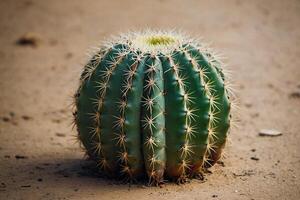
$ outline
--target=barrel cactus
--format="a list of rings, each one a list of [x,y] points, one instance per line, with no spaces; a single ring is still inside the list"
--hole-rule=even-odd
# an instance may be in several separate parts
[[[203,170],[213,165],[219,160],[226,141],[231,117],[230,113],[231,103],[225,79],[222,63],[207,49],[200,43],[180,33],[175,33],[171,31],[145,31],[123,34],[102,45],[85,66],[81,75],[79,87],[74,95],[75,103],[74,119],[78,132],[78,138],[82,143],[89,157],[96,161],[101,172],[112,177],[122,177],[132,181],[146,176],[151,184],[160,184],[166,179],[184,182],[187,178],[191,178],[201,175]]]

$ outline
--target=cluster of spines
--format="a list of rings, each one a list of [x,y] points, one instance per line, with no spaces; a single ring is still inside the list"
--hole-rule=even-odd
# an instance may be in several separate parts
[[[175,77],[180,92],[182,96],[184,106],[185,116],[185,125],[184,142],[179,150],[180,159],[179,170],[180,175],[177,180],[177,182],[185,182],[187,177],[187,173],[190,169],[190,156],[193,156],[194,152],[193,153],[192,148],[190,140],[194,133],[193,127],[191,127],[191,122],[193,118],[193,111],[189,106],[189,104],[192,100],[192,96],[187,91],[187,89],[185,83],[185,77],[181,75],[180,70],[181,70],[179,64],[175,62],[173,56],[175,55],[171,55],[170,57],[169,55],[169,61]]]
[[[118,155],[119,159],[118,159],[121,169],[120,171],[122,176],[123,176],[127,179],[128,177],[131,181],[134,177],[133,176],[133,172],[132,167],[129,162],[129,155],[130,157],[128,150],[126,146],[126,133],[125,128],[127,119],[126,118],[125,111],[128,106],[128,101],[127,97],[129,92],[132,90],[132,86],[134,77],[136,74],[137,68],[140,62],[141,58],[138,54],[134,54],[135,58],[133,63],[132,64],[127,66],[129,68],[125,70],[123,83],[121,89],[121,95],[120,99],[121,99],[118,103],[119,110],[120,114],[120,116],[115,116],[116,120],[115,124],[119,129],[119,131],[114,135],[116,135],[115,140],[117,140],[116,145],[121,149],[118,153]],[[123,54],[124,57],[124,55],[129,56],[128,52],[127,54]],[[122,55],[122,51],[121,54]]]
[[[187,47],[182,49],[183,52],[189,62],[191,66],[194,71],[198,75],[200,82],[200,84],[204,89],[205,92],[205,85],[204,81],[205,71],[201,68],[199,66],[196,59],[190,55],[190,54],[187,48],[188,46]],[[191,175],[194,176],[196,175],[197,176],[201,173],[201,169],[200,167],[202,167],[205,160],[204,156],[203,158],[202,156],[202,163],[199,168],[194,171],[193,171]],[[208,99],[208,98],[206,95],[205,97]],[[208,144],[206,147],[207,148]],[[210,102],[209,103],[210,105]]]
[[[144,84],[144,91],[142,103],[142,117],[141,119],[144,145],[143,146],[144,158],[146,170],[149,178],[149,184],[158,184],[163,182],[163,177],[165,168],[166,156],[165,150],[164,117],[164,106],[163,87],[162,68],[161,63],[158,57],[154,55],[148,55],[146,59],[146,64]]]
[[[92,155],[98,159],[97,165],[102,169],[105,170],[109,170],[110,167],[107,158],[106,152],[104,151],[101,138],[101,114],[103,106],[106,100],[105,98],[107,90],[109,89],[109,81],[112,75],[118,64],[122,61],[124,57],[122,56],[112,57],[114,56],[109,56],[109,61],[106,63],[108,64],[103,70],[98,73],[100,73],[99,78],[100,81],[97,80],[95,83],[96,87],[96,98],[91,99],[94,105],[96,111],[93,113],[88,113],[93,121],[94,121],[94,126],[90,127],[90,134],[91,140],[93,140],[94,141],[92,149],[93,149]],[[102,57],[97,58],[100,60],[101,58]],[[108,152],[107,152],[108,155],[110,153]],[[90,76],[92,75],[91,73]]]
[[[95,71],[100,62],[108,51],[101,49],[97,49],[97,53],[96,53],[90,58],[88,63],[85,65],[83,70],[80,76],[80,81],[79,86],[77,90],[74,95],[74,97],[73,106],[74,106],[78,107],[79,103],[80,89],[81,91],[82,87],[86,81],[89,81],[92,75]],[[99,108],[98,107],[98,98],[94,100],[96,103],[97,107],[95,113],[90,113],[90,117],[94,119],[94,127],[90,127],[92,134],[91,133],[92,136],[99,135],[99,143],[96,148],[99,152],[101,147],[100,140],[100,132],[98,124],[101,123],[96,119],[100,118],[99,113],[96,112],[101,109]],[[84,151],[79,126],[76,126],[77,130],[78,134],[75,136],[76,140],[79,144],[80,148]],[[73,120],[72,124],[76,125],[79,123],[78,112],[77,114],[77,109],[73,109]],[[91,154],[95,154],[96,152],[97,151],[91,152],[86,151],[85,157],[86,156],[91,156]]]
[[[223,70],[216,64],[220,62],[216,60],[216,56],[213,56],[210,51],[206,48],[199,48],[198,51],[202,53],[202,58],[198,55],[193,58],[191,58],[194,64],[198,68],[202,83],[204,86],[205,93],[209,100],[210,105],[209,108],[209,114],[208,133],[207,148],[206,152],[204,156],[204,161],[202,167],[207,168],[212,166],[216,160],[213,158],[213,154],[217,154],[218,152],[222,150],[224,144],[218,146],[217,142],[219,139],[216,129],[220,119],[217,115],[218,115],[222,106],[220,102],[222,96],[216,94],[218,90],[215,89],[215,83],[209,79],[211,71],[216,70],[217,73],[221,78],[222,85],[225,98],[229,101],[230,96],[228,91],[232,89],[229,84],[225,84],[225,76]],[[202,61],[208,63],[210,68],[205,68],[204,65],[198,64]],[[231,103],[230,101],[229,106],[230,110]],[[229,118],[228,124],[230,124],[230,120]]]
[[[214,128],[216,123],[218,119],[216,116],[218,111],[218,96],[214,94],[215,91],[212,86],[213,85],[213,81],[209,80],[208,76],[207,75],[207,71],[204,67],[199,65],[198,62],[197,58],[191,58],[194,66],[198,69],[201,81],[202,81],[202,85],[204,86],[204,90],[206,95],[209,100],[209,110],[208,117],[209,115],[208,130],[207,150],[204,156],[203,162],[203,166],[207,164],[209,164],[210,155],[213,150],[216,138],[217,139],[218,139]]]

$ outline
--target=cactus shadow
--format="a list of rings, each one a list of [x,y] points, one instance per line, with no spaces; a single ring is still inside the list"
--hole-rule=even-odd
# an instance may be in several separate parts
[[[90,186],[98,189],[96,190],[112,187],[121,189],[125,189],[132,188],[130,189],[138,188],[143,185],[143,182],[132,183],[124,182],[120,180],[111,179],[98,172],[96,164],[94,161],[79,159],[57,159],[55,160],[41,160],[27,163],[27,166],[25,167],[29,173],[24,175],[26,179],[35,181],[40,180],[43,184],[50,185],[56,187],[74,188],[82,186]],[[132,186],[138,186],[136,187],[130,187]]]

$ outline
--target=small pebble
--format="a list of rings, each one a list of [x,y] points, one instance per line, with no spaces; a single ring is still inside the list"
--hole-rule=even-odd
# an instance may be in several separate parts
[[[31,187],[31,185],[23,185],[20,187],[26,188]]]
[[[2,117],[2,120],[5,122],[9,122],[10,120],[10,118],[6,117]]]
[[[252,160],[258,161],[260,159],[256,157],[251,157],[251,161]]]
[[[0,186],[0,188],[5,188],[6,186],[6,185],[3,181]]]
[[[277,130],[271,129],[261,129],[259,132],[259,136],[271,136],[269,137],[281,136],[282,134],[283,133]]]
[[[27,159],[28,157],[27,156],[19,155],[15,155],[15,158],[18,159]]]
[[[67,136],[63,133],[56,133],[56,136],[60,137],[64,137]]]
[[[25,34],[19,38],[16,42],[17,45],[24,46],[30,46],[35,47],[39,46],[41,42],[41,38],[37,33],[29,32]]]
[[[290,96],[289,94],[290,98],[300,98],[300,92],[292,92],[291,94],[290,92]]]
[[[24,120],[28,120],[32,119],[32,117],[25,115],[23,115],[22,118]]]

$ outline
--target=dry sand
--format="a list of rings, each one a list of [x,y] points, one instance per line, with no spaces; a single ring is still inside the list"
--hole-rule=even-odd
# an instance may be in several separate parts
[[[300,1],[293,0],[281,1],[243,1],[239,0],[217,1],[175,1],[165,0],[131,1],[127,0],[103,1],[56,0],[50,1],[0,0],[0,192],[0,199],[141,199],[295,199],[300,199],[300,26]],[[83,160],[83,154],[72,139],[76,131],[71,129],[71,111],[68,106],[71,102],[71,97],[76,87],[82,65],[86,62],[86,50],[111,34],[142,27],[177,27],[196,35],[200,35],[208,41],[213,41],[213,46],[226,54],[229,65],[233,70],[240,100],[239,128],[232,129],[230,144],[226,146],[227,158],[223,159],[225,166],[217,165],[211,169],[213,174],[207,174],[205,182],[194,180],[184,186],[168,183],[161,188],[122,184],[100,178],[93,174],[91,162]],[[27,32],[39,40],[32,45],[19,45],[15,42]],[[282,131],[283,135],[276,137],[262,137],[257,135],[260,129],[273,129]]]

